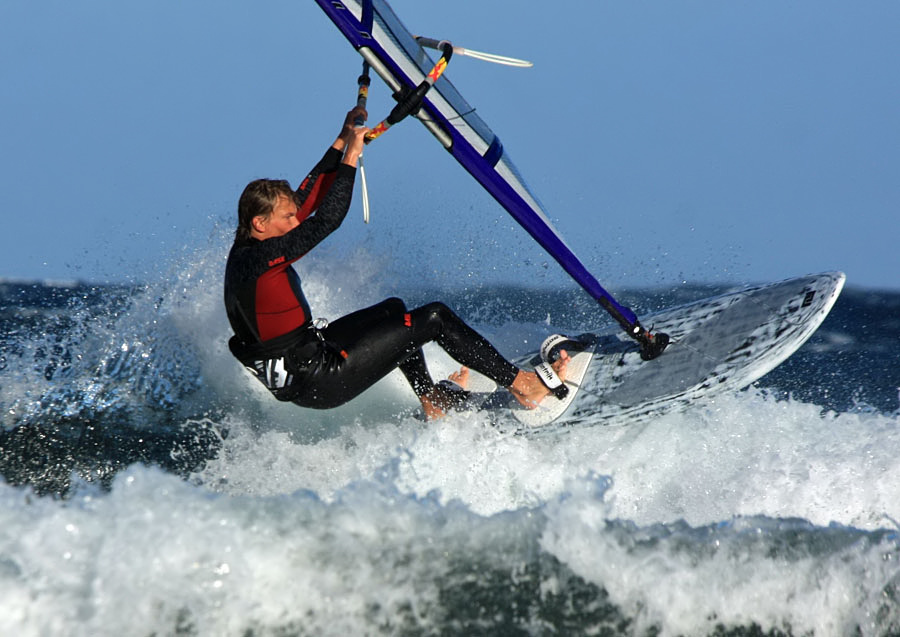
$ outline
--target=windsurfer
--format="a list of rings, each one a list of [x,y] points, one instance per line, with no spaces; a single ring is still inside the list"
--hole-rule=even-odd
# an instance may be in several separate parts
[[[411,385],[428,419],[438,418],[460,401],[461,393],[431,380],[421,347],[434,341],[464,367],[456,377],[473,368],[506,388],[526,407],[534,408],[550,391],[536,373],[517,368],[443,303],[435,302],[409,311],[402,300],[394,297],[330,322],[314,321],[293,264],[340,226],[350,206],[358,159],[362,152],[367,128],[354,126],[354,120],[367,114],[358,106],[347,114],[339,136],[295,192],[285,180],[257,179],[246,186],[238,203],[238,228],[226,265],[224,288],[226,310],[234,335],[228,343],[232,352],[278,399],[313,408],[333,408],[352,399],[398,367]],[[565,351],[552,368],[564,380],[569,357]]]

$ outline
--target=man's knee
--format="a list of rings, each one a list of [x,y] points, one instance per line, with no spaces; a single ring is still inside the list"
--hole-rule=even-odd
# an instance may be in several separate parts
[[[405,312],[406,310],[405,302],[401,299],[397,297],[390,297],[381,302],[379,305],[390,311],[395,312]]]
[[[441,325],[446,323],[448,319],[454,319],[457,317],[450,308],[442,302],[436,301],[427,304],[419,308],[415,312],[427,322]]]

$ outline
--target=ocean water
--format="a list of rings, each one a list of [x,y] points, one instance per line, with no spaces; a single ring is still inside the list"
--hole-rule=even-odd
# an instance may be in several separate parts
[[[6,281],[0,288],[0,636],[557,635],[900,635],[900,293],[846,288],[825,324],[798,353],[751,388],[637,425],[583,427],[540,439],[511,434],[480,413],[460,413],[426,424],[399,375],[389,377],[358,399],[340,409],[318,412],[276,403],[227,353],[228,329],[221,303],[222,245],[152,281],[126,286]],[[577,291],[489,287],[393,290],[377,283],[377,268],[352,268],[355,257],[323,256],[310,271],[327,273],[337,292],[329,295],[322,276],[302,272],[316,314],[332,317],[397,292],[412,304],[438,298],[448,302],[511,356],[529,351],[547,332],[595,329],[610,323]],[[677,289],[625,291],[621,297],[640,313],[717,293],[722,287],[682,286]],[[429,348],[435,376],[454,369],[451,361]]]

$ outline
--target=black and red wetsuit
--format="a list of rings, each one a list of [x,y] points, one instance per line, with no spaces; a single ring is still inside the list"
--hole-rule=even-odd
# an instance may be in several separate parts
[[[236,239],[228,257],[225,276],[225,299],[226,311],[236,337],[245,344],[262,343],[285,337],[311,320],[309,305],[303,293],[300,280],[292,264],[340,226],[348,211],[352,195],[356,168],[341,163],[342,153],[334,148],[330,148],[298,188],[296,199],[299,206],[297,220],[303,222],[287,234],[262,241],[251,237]]]
[[[226,263],[224,293],[226,310],[234,335],[228,343],[233,354],[255,374],[279,400],[289,400],[306,407],[331,408],[347,402],[396,368],[400,368],[419,397],[434,387],[420,348],[434,340],[455,360],[484,374],[502,386],[510,386],[519,369],[501,356],[497,350],[442,303],[434,303],[409,311],[401,300],[394,297],[336,320],[321,329],[314,326],[308,302],[303,294],[300,279],[291,265],[339,227],[349,210],[356,169],[341,162],[342,152],[330,148],[297,190],[300,225],[284,235],[267,239],[236,238]]]

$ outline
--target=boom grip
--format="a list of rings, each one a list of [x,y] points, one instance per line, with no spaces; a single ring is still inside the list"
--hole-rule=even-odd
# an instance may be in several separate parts
[[[444,41],[439,44],[442,56],[425,78],[415,89],[400,91],[394,95],[398,102],[386,119],[370,130],[365,137],[365,142],[368,143],[375,139],[388,130],[393,125],[401,121],[410,114],[418,111],[426,94],[443,73],[453,53],[453,46],[448,42]]]
[[[386,120],[391,125],[395,124],[402,120],[410,114],[416,112],[421,106],[422,100],[429,89],[431,85],[424,81],[414,90],[407,93],[391,111]]]

